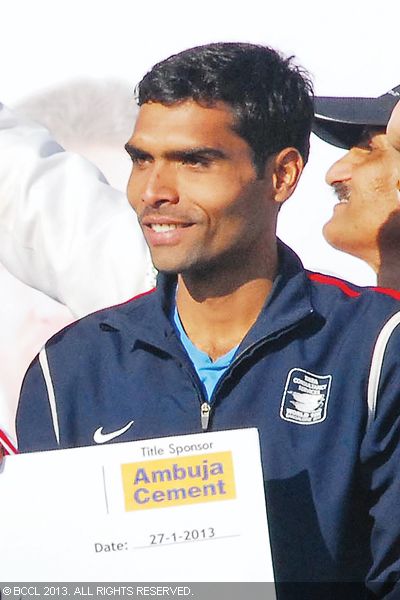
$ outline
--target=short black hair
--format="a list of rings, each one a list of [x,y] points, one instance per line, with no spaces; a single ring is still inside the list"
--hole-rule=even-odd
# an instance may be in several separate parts
[[[313,116],[313,92],[310,77],[304,69],[294,63],[293,57],[285,57],[270,47],[245,43],[214,43],[192,48],[174,55],[155,65],[144,77],[135,90],[139,106],[151,102],[155,102],[170,105],[191,99],[202,105],[211,106],[220,101],[229,105],[235,117],[234,129],[249,145],[253,152],[253,160],[259,176],[262,176],[267,158],[286,147],[296,147],[306,163],[309,155],[309,141]]]

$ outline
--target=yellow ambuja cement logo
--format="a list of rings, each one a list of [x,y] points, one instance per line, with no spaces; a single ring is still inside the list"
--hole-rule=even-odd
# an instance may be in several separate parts
[[[125,464],[121,465],[125,504],[126,511],[175,506],[231,499],[236,498],[233,465],[231,452],[221,452],[171,459],[163,459]]]

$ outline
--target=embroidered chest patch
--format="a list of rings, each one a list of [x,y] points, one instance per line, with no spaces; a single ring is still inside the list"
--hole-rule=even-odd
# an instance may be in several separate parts
[[[319,423],[325,420],[327,413],[327,408],[332,378],[332,375],[317,375],[299,368],[294,368],[288,374],[281,404],[280,415],[284,420],[300,424],[307,425]]]

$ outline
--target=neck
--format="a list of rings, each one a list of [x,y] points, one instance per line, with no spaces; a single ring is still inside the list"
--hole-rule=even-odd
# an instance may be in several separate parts
[[[387,259],[382,262],[377,273],[377,285],[381,287],[390,288],[396,290],[400,290],[400,257],[392,257],[392,260]]]
[[[396,290],[400,290],[400,247],[397,232],[391,239],[388,235],[381,241],[379,247],[374,248],[366,257],[361,257],[371,268],[375,273],[377,277],[377,284],[379,287],[390,288]]]
[[[181,321],[188,336],[195,345],[214,360],[223,355],[240,343],[255,322],[270,292],[277,269],[277,249],[276,244],[258,265],[243,258],[222,270],[210,268],[201,272],[178,275],[177,305]],[[238,265],[246,265],[246,271],[242,268],[238,269]]]

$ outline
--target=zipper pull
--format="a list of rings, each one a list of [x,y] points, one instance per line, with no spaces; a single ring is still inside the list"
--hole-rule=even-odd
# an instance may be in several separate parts
[[[210,406],[208,402],[203,402],[201,405],[201,422],[202,430],[205,431],[208,429],[209,420],[210,412]]]

